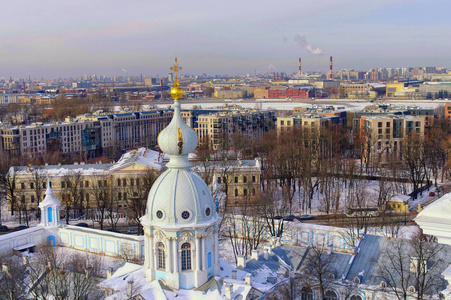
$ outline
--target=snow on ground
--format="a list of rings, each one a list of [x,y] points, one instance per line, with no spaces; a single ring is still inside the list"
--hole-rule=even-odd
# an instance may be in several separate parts
[[[190,109],[194,106],[199,106],[205,109],[212,108],[216,108],[224,104],[233,105],[235,104],[244,108],[251,108],[267,110],[267,109],[278,110],[291,110],[296,107],[310,107],[314,105],[341,107],[347,110],[352,111],[362,110],[365,107],[370,105],[385,104],[401,105],[406,107],[414,105],[427,108],[436,108],[441,105],[450,104],[450,101],[428,100],[397,100],[379,101],[372,103],[367,100],[333,99],[319,99],[312,101],[307,100],[303,102],[298,102],[296,101],[292,102],[272,101],[266,98],[264,102],[243,102],[232,100],[229,102],[223,102],[223,103],[215,101],[210,102],[206,101],[185,100],[181,102],[181,109]],[[160,104],[156,107],[163,108],[167,108],[169,104]]]

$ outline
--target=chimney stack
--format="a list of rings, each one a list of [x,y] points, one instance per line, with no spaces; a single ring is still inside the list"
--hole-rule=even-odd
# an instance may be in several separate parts
[[[299,69],[298,74],[301,75],[301,58],[299,58]]]
[[[248,272],[245,276],[245,284],[251,286],[252,284],[251,274],[249,273]]]
[[[332,73],[332,69],[333,61],[332,56],[330,56],[330,80],[334,79],[333,78]]]
[[[257,250],[252,250],[251,253],[251,258],[257,261],[258,261],[259,257],[259,251]]]
[[[225,297],[230,300],[231,300],[233,295],[233,284],[229,283],[226,283],[225,288]]]
[[[244,255],[238,255],[237,258],[237,267],[245,268],[246,266],[246,256]]]

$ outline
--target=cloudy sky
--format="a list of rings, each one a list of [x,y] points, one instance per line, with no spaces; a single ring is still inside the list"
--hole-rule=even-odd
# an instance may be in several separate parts
[[[2,1],[0,23],[0,77],[41,77],[50,78],[76,76],[88,74],[109,75],[145,75],[166,74],[176,55],[186,74],[229,74],[274,71],[291,73],[297,70],[298,58],[302,56],[303,70],[328,70],[329,56],[334,56],[334,69],[349,68],[363,70],[380,67],[434,66],[451,67],[450,49],[451,43],[451,0],[274,0],[270,1],[264,0],[167,0],[163,1],[147,0],[17,0],[13,1]]]

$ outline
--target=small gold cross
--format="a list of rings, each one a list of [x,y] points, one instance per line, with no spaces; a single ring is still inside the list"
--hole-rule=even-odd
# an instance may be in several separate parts
[[[180,65],[179,67],[177,61],[177,56],[175,59],[175,65],[172,67],[170,67],[170,70],[175,72],[175,80],[177,83],[178,79],[178,71],[182,70],[182,68]]]

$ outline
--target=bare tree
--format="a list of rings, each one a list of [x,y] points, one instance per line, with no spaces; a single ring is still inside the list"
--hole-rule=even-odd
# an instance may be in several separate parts
[[[398,239],[393,239],[388,242],[377,263],[377,274],[387,285],[399,300],[414,297],[417,299],[423,299],[427,298],[442,288],[446,287],[446,282],[441,278],[440,273],[445,265],[447,265],[446,255],[447,249],[442,245],[432,241],[429,236],[425,235],[419,230],[417,234],[410,240]]]
[[[138,226],[138,234],[143,234],[143,229],[141,223],[141,217],[145,214],[148,194],[153,184],[158,177],[158,173],[155,171],[149,169],[139,176],[133,177],[135,178],[130,178],[130,182],[134,182],[133,187],[130,183],[127,194],[127,216],[131,218]]]
[[[33,285],[30,291],[34,298],[39,299],[56,299],[60,300],[71,299],[84,299],[102,297],[97,287],[98,279],[103,263],[102,257],[95,254],[74,252],[66,248],[54,247],[44,247],[38,252],[37,257],[31,260],[28,264],[30,279]]]
[[[27,294],[28,289],[27,270],[26,266],[23,263],[23,259],[20,257],[15,255],[11,252],[5,252],[0,255],[0,261],[2,265],[2,269],[0,273],[0,299],[17,300],[28,299]]]
[[[312,247],[307,248],[307,254],[305,258],[304,262],[301,267],[301,274],[305,276],[303,276],[303,286],[311,288],[318,288],[322,299],[326,299],[326,291],[327,287],[331,284],[334,279],[334,276],[330,276],[334,273],[333,266],[334,261],[333,256],[327,253],[327,245],[322,246]]]

